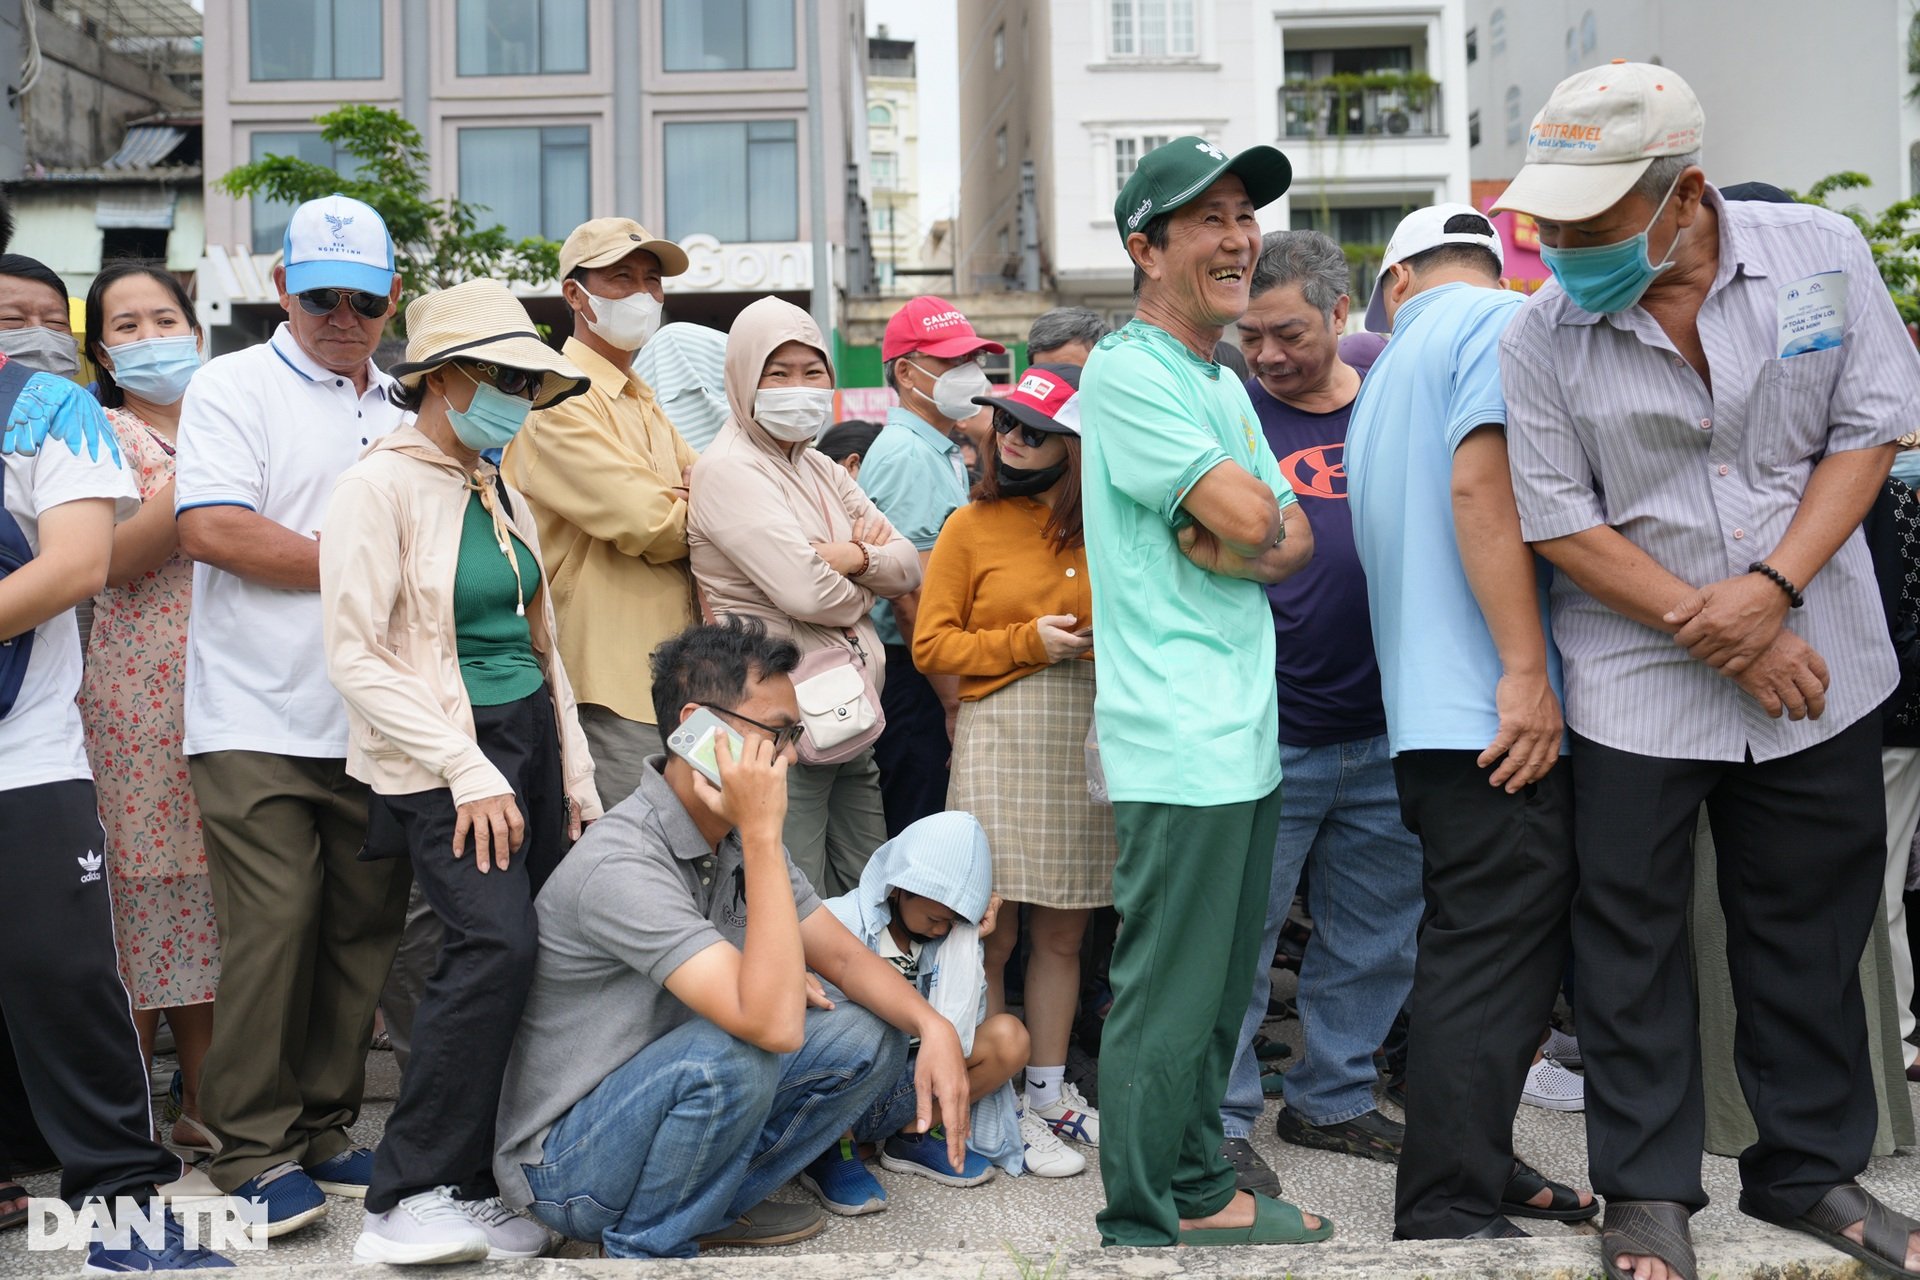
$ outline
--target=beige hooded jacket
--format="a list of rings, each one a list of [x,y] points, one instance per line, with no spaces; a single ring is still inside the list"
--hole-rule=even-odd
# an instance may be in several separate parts
[[[895,598],[919,587],[921,572],[913,544],[896,532],[885,545],[870,545],[868,572],[854,579],[836,571],[814,551],[812,543],[851,540],[853,520],[880,513],[842,467],[808,444],[778,441],[753,420],[753,403],[768,356],[784,343],[797,340],[820,351],[831,375],[833,366],[823,338],[808,313],[770,296],[747,306],[733,323],[726,350],[725,379],[731,416],[694,467],[688,522],[688,540],[694,577],[713,616],[736,614],[763,619],[773,633],[790,636],[804,654],[834,644],[847,644],[846,631],[854,632],[876,687],[883,682],[884,653],[868,615],[877,598]]]
[[[514,790],[477,745],[472,709],[458,663],[453,593],[463,521],[471,493],[461,466],[409,422],[375,443],[337,482],[327,515],[319,553],[328,675],[346,702],[351,727],[347,771],[380,794],[402,794],[448,787],[456,805]],[[582,820],[596,819],[602,810],[571,686],[556,649],[554,611],[544,577],[527,616],[532,643],[554,705],[567,797]],[[506,524],[539,560],[540,548],[526,499],[511,489]],[[482,462],[482,482],[492,488],[495,469]]]

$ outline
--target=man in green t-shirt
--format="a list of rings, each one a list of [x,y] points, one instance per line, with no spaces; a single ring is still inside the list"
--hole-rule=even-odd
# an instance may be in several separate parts
[[[1289,576],[1312,556],[1312,533],[1265,440],[1241,380],[1213,360],[1224,330],[1245,311],[1261,236],[1254,212],[1286,191],[1289,161],[1273,147],[1255,147],[1231,158],[1200,137],[1182,137],[1144,156],[1116,202],[1116,222],[1135,269],[1136,320],[1100,342],[1086,365],[1080,394],[1085,431],[1083,501],[1099,669],[1096,720],[1120,846],[1113,887],[1122,922],[1110,971],[1115,1000],[1101,1041],[1103,1243],[1111,1245],[1290,1243],[1325,1240],[1333,1225],[1281,1201],[1236,1191],[1234,1170],[1221,1156],[1220,1107],[1258,957],[1281,800],[1273,632],[1264,586]]]

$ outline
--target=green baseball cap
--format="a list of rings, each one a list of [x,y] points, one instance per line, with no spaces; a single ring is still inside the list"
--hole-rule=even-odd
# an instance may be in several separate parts
[[[1172,212],[1201,195],[1225,173],[1239,175],[1257,210],[1285,193],[1291,182],[1291,166],[1286,156],[1274,147],[1262,145],[1249,148],[1230,158],[1213,144],[1198,136],[1184,136],[1170,141],[1141,158],[1113,207],[1122,242],[1156,216]]]

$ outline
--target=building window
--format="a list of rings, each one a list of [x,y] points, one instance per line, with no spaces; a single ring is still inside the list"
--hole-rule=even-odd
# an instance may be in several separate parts
[[[870,171],[873,185],[876,189],[885,190],[896,189],[898,185],[898,171],[896,154],[889,152],[874,152],[870,160]]]
[[[1521,110],[1521,91],[1518,86],[1510,86],[1505,94],[1506,134],[1508,144],[1516,144],[1522,141],[1524,134],[1524,128]]]
[[[560,241],[588,217],[591,198],[589,129],[585,126],[552,126],[548,127],[464,128],[458,130],[459,193],[462,200],[485,207],[479,223],[497,222],[515,239],[539,236]]]
[[[1594,11],[1590,9],[1584,13],[1580,28],[1580,39],[1582,55],[1590,55],[1597,49],[1597,19]]]
[[[1005,169],[1008,157],[1008,138],[1006,125],[1002,125],[996,132],[995,141],[996,168]]]
[[[993,56],[994,68],[996,72],[1004,69],[1006,49],[1006,35],[1004,23],[995,30],[993,38]]]
[[[891,107],[884,103],[873,103],[868,110],[868,119],[870,127],[889,128],[893,126],[895,117]]]
[[[789,241],[799,238],[798,201],[797,124],[792,120],[674,124],[665,126],[665,163],[667,236],[677,240],[702,231],[724,242]]]
[[[1109,55],[1116,58],[1150,58],[1191,57],[1197,54],[1196,0],[1109,0]]]
[[[795,67],[794,0],[664,0],[664,65],[668,72],[791,69]]]
[[[1478,59],[1478,35],[1477,28],[1470,28],[1466,34],[1466,54],[1468,63],[1471,64]]]
[[[256,163],[270,156],[290,157],[332,169],[344,178],[356,176],[360,169],[359,160],[325,140],[317,130],[301,131],[256,131],[250,137],[250,160]],[[257,254],[273,254],[282,250],[284,234],[294,207],[292,203],[256,196],[251,199],[250,219],[252,251]]]
[[[883,204],[875,207],[872,214],[872,229],[876,235],[891,236],[894,230],[895,222],[895,211],[893,206]]]
[[[1490,53],[1496,55],[1504,53],[1506,49],[1505,13],[1503,8],[1495,8],[1488,18],[1490,45]]]
[[[1122,189],[1135,170],[1141,157],[1169,141],[1168,135],[1144,135],[1119,137],[1114,139],[1115,167],[1115,193]]]
[[[1481,118],[1478,110],[1470,112],[1469,119],[1469,147],[1478,146],[1481,140]]]
[[[255,81],[340,80],[379,79],[382,74],[382,0],[249,0],[251,78]]]
[[[457,11],[458,75],[463,76],[492,76],[585,73],[588,69],[588,21],[586,0],[459,0]]]

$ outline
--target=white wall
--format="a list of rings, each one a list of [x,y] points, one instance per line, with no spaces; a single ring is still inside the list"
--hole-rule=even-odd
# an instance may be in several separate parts
[[[1682,74],[1701,99],[1707,121],[1703,163],[1710,177],[1722,184],[1756,180],[1801,190],[1835,170],[1852,169],[1868,173],[1875,186],[1855,199],[1875,210],[1914,193],[1909,156],[1920,135],[1920,109],[1903,101],[1914,80],[1904,67],[1909,0],[1824,0],[1814,7],[1797,0],[1742,0],[1736,13],[1723,3],[1675,3],[1670,0],[1468,0],[1469,22],[1478,29],[1480,56],[1470,76],[1483,123],[1482,144],[1471,153],[1474,178],[1509,179],[1524,161],[1524,132],[1556,83],[1575,70],[1602,65],[1613,58],[1658,62]],[[1504,94],[1513,86],[1520,88],[1520,139],[1508,143]],[[1490,33],[1494,10],[1503,10],[1508,44],[1503,54],[1492,51]],[[1588,13],[1592,13],[1592,47],[1584,36]],[[1571,60],[1566,40],[1569,29],[1575,34]]]

